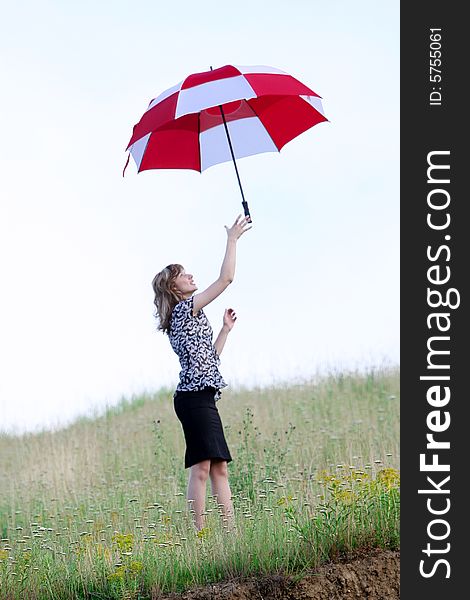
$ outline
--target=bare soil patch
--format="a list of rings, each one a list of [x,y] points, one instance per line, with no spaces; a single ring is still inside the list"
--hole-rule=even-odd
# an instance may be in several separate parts
[[[184,592],[153,596],[153,600],[344,600],[360,599],[375,600],[399,600],[400,552],[395,551],[375,549],[358,551],[334,562],[329,562],[307,572],[297,582],[295,577],[282,575],[269,575],[246,578],[239,578],[215,584],[197,587]]]

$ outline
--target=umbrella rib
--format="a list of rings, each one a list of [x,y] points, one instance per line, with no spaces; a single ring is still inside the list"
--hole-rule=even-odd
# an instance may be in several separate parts
[[[153,132],[148,136],[145,146],[144,151],[143,151],[141,160],[139,165],[138,172],[138,173],[141,172],[140,169],[140,167],[142,163],[144,156],[148,146],[150,138]]]
[[[280,152],[280,151],[273,139],[269,131],[266,127],[262,121],[260,117],[256,111],[251,104],[250,105],[248,101],[246,101],[251,110],[253,111],[256,116],[268,135],[276,148],[279,154]]]
[[[199,162],[199,172],[202,173],[202,162],[201,151],[200,132],[200,117],[201,113],[199,111],[198,114],[198,144],[199,152],[198,150]]]

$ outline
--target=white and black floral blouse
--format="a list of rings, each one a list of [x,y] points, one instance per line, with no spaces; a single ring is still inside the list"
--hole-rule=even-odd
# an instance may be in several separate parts
[[[228,386],[218,370],[220,358],[212,341],[213,332],[210,324],[202,308],[193,317],[193,295],[191,297],[181,301],[173,308],[170,324],[169,339],[173,349],[178,356],[182,368],[179,375],[180,379],[176,390],[198,390],[206,386],[212,386],[216,388],[215,401],[219,400],[221,396],[220,388]]]

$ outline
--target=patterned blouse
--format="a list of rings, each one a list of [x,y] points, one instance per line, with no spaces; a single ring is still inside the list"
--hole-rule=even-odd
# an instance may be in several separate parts
[[[198,390],[206,386],[212,386],[216,388],[215,401],[219,400],[221,396],[220,388],[228,386],[218,370],[220,359],[216,349],[212,342],[213,330],[202,308],[193,317],[193,295],[191,297],[181,301],[173,308],[170,324],[169,339],[173,349],[178,356],[182,368],[179,375],[180,379],[176,390]]]

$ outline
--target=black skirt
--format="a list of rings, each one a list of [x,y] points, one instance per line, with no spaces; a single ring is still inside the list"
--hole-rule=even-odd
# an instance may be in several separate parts
[[[222,424],[214,396],[216,391],[214,387],[207,386],[203,389],[194,391],[176,391],[174,395],[174,407],[176,414],[182,425],[186,443],[185,462],[185,469],[197,463],[209,459],[217,459],[229,462],[233,460],[225,438]]]

